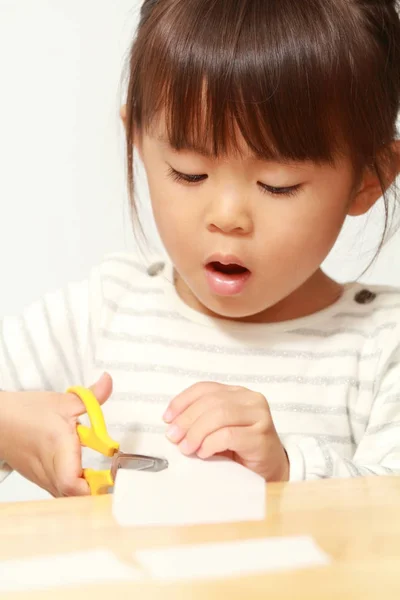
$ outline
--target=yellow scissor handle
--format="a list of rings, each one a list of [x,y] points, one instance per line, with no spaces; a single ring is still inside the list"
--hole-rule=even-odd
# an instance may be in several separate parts
[[[79,424],[77,427],[77,432],[82,445],[92,449],[106,456],[111,457],[119,450],[120,444],[112,440],[108,434],[103,414],[99,403],[91,390],[79,386],[68,388],[67,393],[72,393],[78,396],[84,404],[91,424],[90,428]]]
[[[110,470],[98,471],[91,469],[83,469],[83,476],[89,486],[91,493],[91,495],[95,496],[104,494],[108,492],[109,488],[114,486],[114,482]]]

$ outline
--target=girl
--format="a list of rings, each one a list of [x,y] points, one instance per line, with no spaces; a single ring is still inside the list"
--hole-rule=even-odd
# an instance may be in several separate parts
[[[390,207],[387,192],[399,170],[400,147],[395,140],[400,93],[400,22],[392,0],[148,0],[143,3],[138,33],[131,50],[128,94],[122,113],[126,128],[129,188],[134,208],[133,147],[138,151],[146,169],[154,215],[170,261],[146,266],[128,255],[109,256],[84,283],[71,285],[29,308],[21,318],[4,318],[1,329],[0,457],[4,460],[3,474],[13,468],[55,495],[87,495],[75,422],[85,411],[78,398],[62,392],[72,384],[93,385],[95,394],[103,405],[110,432],[125,448],[140,438],[150,452],[162,440],[178,446],[182,453],[204,459],[223,452],[270,481],[391,474],[400,473],[400,291],[385,287],[367,287],[355,282],[341,286],[319,268],[333,246],[347,215],[363,215],[384,195],[388,216]]]

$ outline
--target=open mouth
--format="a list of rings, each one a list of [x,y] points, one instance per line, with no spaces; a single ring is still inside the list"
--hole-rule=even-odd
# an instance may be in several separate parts
[[[240,294],[244,291],[251,276],[251,271],[241,264],[233,262],[228,262],[229,258],[225,263],[214,261],[208,262],[205,267],[206,277],[211,292],[219,296],[236,296]]]
[[[220,273],[224,275],[231,276],[237,276],[244,275],[250,271],[246,268],[237,264],[223,264],[219,262],[212,262],[207,265],[207,268],[217,273]]]

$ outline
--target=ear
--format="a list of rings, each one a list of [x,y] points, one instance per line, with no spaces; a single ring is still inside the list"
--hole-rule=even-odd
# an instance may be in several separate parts
[[[382,173],[383,177],[383,191],[379,178],[374,168],[366,168],[357,192],[352,201],[348,213],[349,216],[359,216],[364,214],[369,211],[372,207],[389,188],[392,185],[400,171],[400,140],[397,140],[390,145],[392,160],[387,164],[383,163]]]
[[[134,133],[134,145],[136,148],[138,152],[141,159],[142,159],[142,141],[140,135],[136,133]],[[127,119],[127,108],[126,104],[125,104],[121,106],[120,111],[120,116],[124,126],[124,127],[126,131]]]
[[[126,130],[126,117],[127,119],[126,110],[126,104],[124,104],[120,109],[120,116],[122,121],[125,128]]]

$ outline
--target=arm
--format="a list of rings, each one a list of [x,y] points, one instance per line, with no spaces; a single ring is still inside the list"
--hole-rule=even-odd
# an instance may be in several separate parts
[[[70,385],[85,385],[85,366],[87,351],[90,342],[91,316],[96,314],[97,305],[101,302],[101,283],[97,269],[88,281],[72,284],[62,290],[48,294],[40,301],[27,308],[20,317],[4,317],[0,322],[0,389],[5,390],[0,395],[1,407],[9,413],[13,397],[17,398],[17,392],[64,392]],[[8,475],[11,469],[1,461],[5,455],[4,450],[0,455],[0,482]],[[0,418],[0,438],[7,440],[6,431],[2,431],[2,423],[6,427],[6,420]]]
[[[400,333],[397,328],[392,350],[387,351],[382,368],[375,378],[375,388],[374,401],[365,433],[351,459],[342,458],[328,442],[311,437],[306,437],[295,443],[289,443],[286,447],[291,465],[290,481],[336,477],[358,477],[374,475],[400,475]]]

